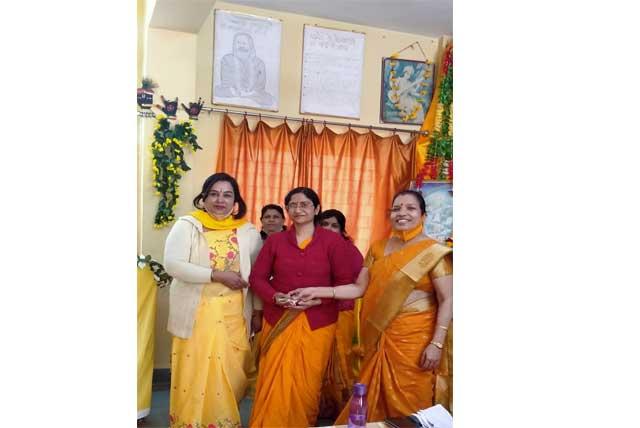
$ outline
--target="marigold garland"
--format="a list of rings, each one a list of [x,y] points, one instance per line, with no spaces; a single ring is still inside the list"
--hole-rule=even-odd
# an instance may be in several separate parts
[[[160,114],[157,126],[154,132],[154,140],[151,144],[153,179],[153,186],[160,198],[154,221],[154,227],[161,228],[167,225],[175,219],[174,209],[179,198],[179,183],[182,173],[191,170],[184,158],[184,146],[186,145],[194,152],[202,147],[198,145],[197,138],[189,121],[178,123],[172,129],[166,116]]]
[[[437,101],[435,127],[429,138],[429,143],[425,162],[418,174],[416,178],[416,185],[420,187],[424,179],[449,180],[453,178],[452,170],[453,148],[453,123],[452,113],[453,91],[453,71],[452,48],[451,45],[443,56],[441,72],[443,77],[439,86],[439,97]]]

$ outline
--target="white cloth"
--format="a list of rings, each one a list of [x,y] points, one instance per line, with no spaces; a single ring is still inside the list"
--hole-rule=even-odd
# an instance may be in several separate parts
[[[204,284],[209,283],[212,270],[209,257],[209,247],[203,232],[203,226],[198,220],[188,215],[179,218],[171,229],[165,243],[164,264],[167,273],[173,277],[170,289],[168,330],[171,334],[185,339],[191,336],[196,310],[198,306]],[[244,280],[248,281],[252,266],[262,246],[262,240],[258,231],[252,223],[246,223],[236,231],[238,242],[240,270],[240,275]],[[243,294],[245,299],[243,312],[249,336],[251,325],[251,317],[254,309],[262,309],[262,301],[247,288],[243,288]]]

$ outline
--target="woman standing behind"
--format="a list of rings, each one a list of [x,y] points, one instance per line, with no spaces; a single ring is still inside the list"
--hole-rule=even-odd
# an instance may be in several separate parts
[[[285,232],[272,235],[266,241],[257,259],[250,277],[251,288],[264,300],[264,319],[261,337],[259,371],[254,404],[249,427],[304,427],[313,426],[317,416],[323,377],[332,348],[338,316],[337,304],[333,299],[311,300],[298,304],[285,293],[301,287],[316,286],[327,291],[331,298],[331,286],[352,283],[353,270],[347,245],[340,236],[315,225],[315,216],[321,212],[320,201],[316,193],[310,188],[300,187],[290,191],[285,198],[285,206],[294,226]]]
[[[354,299],[337,301],[339,311],[334,349],[327,368],[322,394],[321,405],[321,412],[326,414],[328,418],[335,419],[338,413],[348,402],[355,379],[353,369],[352,350],[355,328]],[[346,218],[341,211],[332,209],[319,213],[319,223],[321,227],[341,235],[345,240],[349,249],[352,266],[352,282],[355,282],[362,267],[363,259],[362,255],[349,236],[346,231]]]
[[[260,234],[263,241],[267,239],[269,235],[286,230],[286,226],[284,226],[284,212],[281,206],[274,204],[268,204],[262,207],[260,220],[262,225],[262,229]],[[255,387],[257,379],[257,375],[259,364],[259,353],[260,333],[262,326],[262,310],[254,311],[254,315],[252,319],[252,330],[255,335],[251,339],[251,358],[254,363],[255,369],[249,373],[249,382],[247,390],[247,397],[251,399],[255,398]]]
[[[241,427],[238,404],[244,395],[247,384],[246,373],[251,367],[248,337],[252,310],[261,308],[261,302],[248,291],[246,281],[262,243],[257,229],[245,220],[246,208],[235,179],[224,172],[211,175],[204,183],[201,193],[196,196],[193,203],[197,210],[178,219],[167,237],[164,260],[167,272],[174,277],[170,290],[168,331],[173,335],[171,363],[170,427],[191,426]]]
[[[262,229],[260,232],[262,239],[265,240],[269,235],[286,230],[286,226],[284,226],[284,212],[281,206],[274,204],[268,204],[262,207],[260,220],[262,225]]]
[[[337,299],[357,298],[365,288],[360,316],[363,362],[358,382],[367,384],[368,421],[377,421],[392,417],[405,416],[432,405],[435,374],[441,359],[443,345],[452,316],[452,273],[451,248],[434,241],[423,234],[423,226],[426,214],[425,201],[419,192],[407,190],[394,195],[389,216],[393,232],[391,237],[372,244],[355,287],[351,285],[334,288],[333,293]],[[303,302],[328,296],[326,290],[318,287],[296,290],[289,294]],[[336,425],[346,423],[350,412],[347,404],[336,421]],[[359,286],[364,276],[369,284],[363,289]]]

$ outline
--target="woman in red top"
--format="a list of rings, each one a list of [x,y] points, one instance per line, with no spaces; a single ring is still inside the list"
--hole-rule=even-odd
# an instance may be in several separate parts
[[[269,236],[254,265],[249,280],[251,289],[264,301],[264,319],[260,347],[259,371],[253,408],[249,427],[305,427],[314,426],[317,416],[323,377],[332,349],[338,316],[338,306],[333,298],[317,299],[299,302],[289,297],[288,293],[299,288],[310,287],[330,287],[353,283],[353,268],[347,243],[341,236],[316,226],[316,216],[321,212],[320,199],[311,188],[299,187],[290,191],[285,198],[285,207],[294,225],[289,230]]]

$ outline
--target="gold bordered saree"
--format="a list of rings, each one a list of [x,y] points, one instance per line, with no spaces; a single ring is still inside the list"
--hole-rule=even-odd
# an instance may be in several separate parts
[[[428,239],[407,246],[388,255],[383,255],[387,240],[374,243],[365,260],[365,266],[369,268],[369,284],[363,299],[360,322],[361,351],[364,355],[359,381],[366,384],[369,409],[368,421],[383,420],[388,417],[405,416],[432,405],[434,392],[435,372],[422,370],[419,365],[421,354],[430,341],[436,327],[437,301],[431,280],[435,278],[453,274],[450,258],[451,248]],[[427,296],[406,304],[407,298],[414,289],[425,291]],[[349,410],[347,404],[335,423],[346,423]]]

